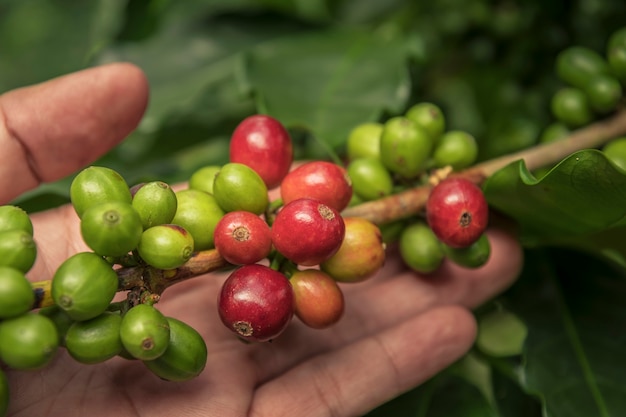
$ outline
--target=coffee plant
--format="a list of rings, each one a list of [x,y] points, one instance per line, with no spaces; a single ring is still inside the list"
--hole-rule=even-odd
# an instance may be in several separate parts
[[[144,69],[151,83],[152,100],[141,124],[124,142],[94,164],[61,181],[50,183],[0,206],[0,417],[11,414],[11,374],[42,370],[64,351],[84,367],[120,357],[143,364],[145,372],[175,384],[201,376],[210,353],[198,329],[159,308],[160,300],[189,280],[209,279],[217,271],[228,274],[219,291],[215,314],[233,339],[248,344],[269,344],[284,337],[295,321],[317,332],[341,322],[349,297],[343,290],[375,278],[393,249],[417,279],[435,280],[440,268],[480,269],[490,258],[492,247],[485,229],[494,223],[514,230],[525,251],[524,269],[512,287],[473,310],[480,330],[472,349],[459,361],[420,386],[374,410],[368,415],[429,416],[559,417],[626,416],[623,349],[625,345],[626,248],[624,244],[626,200],[626,6],[619,0],[577,1],[565,4],[479,0],[434,2],[310,1],[167,2],[130,0],[59,6],[41,0],[0,4],[0,92],[108,61],[132,61]],[[68,257],[49,277],[31,276],[39,248],[30,214],[69,203],[80,222],[79,237],[88,249]],[[38,21],[42,36],[14,36],[27,17]],[[53,17],[32,12],[44,6],[57,10]],[[76,48],[66,48],[68,30],[75,35]]]

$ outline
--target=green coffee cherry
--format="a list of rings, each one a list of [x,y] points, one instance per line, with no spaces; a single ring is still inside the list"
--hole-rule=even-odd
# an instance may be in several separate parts
[[[267,188],[262,178],[251,168],[246,165],[238,163],[226,163],[215,177],[213,193],[218,204],[225,212],[238,211],[248,211],[257,214],[262,214],[267,207],[269,201]]]
[[[580,89],[585,89],[589,80],[598,74],[608,74],[610,71],[607,61],[599,54],[593,50],[580,46],[572,46],[561,51],[556,59],[556,72],[560,79],[569,84]]]
[[[119,354],[122,349],[122,345],[120,337],[120,328],[122,317],[117,313],[109,312],[106,312],[96,317],[86,321],[76,322],[70,326],[65,337],[65,345],[69,354],[78,362],[86,364],[93,364],[105,361]]]
[[[107,202],[88,208],[83,214],[80,225],[82,237],[86,244],[96,253],[103,256],[123,256],[136,248],[143,231],[141,218],[131,204],[123,202]]]
[[[431,273],[437,270],[441,264],[445,256],[443,250],[442,245],[428,225],[422,222],[417,222],[408,226],[402,233],[400,237],[399,246],[401,256],[405,263],[412,269],[420,273]]]
[[[141,360],[153,360],[161,356],[166,350],[169,344],[170,336],[170,328],[167,320],[160,311],[152,306],[145,304],[140,304],[131,308],[122,318],[120,329],[120,336],[123,346],[130,355]]]
[[[361,158],[380,158],[380,140],[383,128],[383,124],[371,122],[358,125],[351,130],[348,136],[347,143],[347,154],[350,161]]]
[[[615,110],[622,96],[622,86],[616,78],[610,75],[602,74],[598,74],[589,80],[585,89],[591,108],[598,113],[606,113]]]
[[[0,359],[11,368],[22,370],[28,370],[39,369],[48,364],[58,350],[59,338],[55,327],[51,320],[44,316],[34,313],[27,313],[20,316],[0,322]]]
[[[348,165],[347,170],[348,175],[352,183],[353,195],[355,194],[363,200],[367,201],[377,199],[391,194],[393,189],[393,180],[390,173],[379,159],[371,158],[359,158],[354,160]]]
[[[448,259],[458,265],[467,268],[477,268],[483,266],[488,260],[490,256],[491,250],[489,239],[485,233],[478,240],[468,247],[460,248],[453,248],[446,245],[442,245],[445,254]]]
[[[626,171],[626,137],[621,137],[613,140],[605,145],[602,149],[604,154],[610,161],[621,169]]]
[[[436,167],[440,167],[451,166],[456,171],[469,167],[476,161],[478,154],[478,146],[474,137],[465,131],[453,130],[445,133],[440,139],[433,153],[433,158]]]
[[[213,187],[215,176],[221,169],[221,166],[211,165],[200,168],[194,172],[192,174],[189,180],[189,188],[206,192],[212,195],[213,191]]]
[[[51,320],[56,327],[59,338],[59,342],[61,346],[65,346],[65,336],[69,328],[75,321],[62,309],[56,305],[52,305],[39,309],[38,314],[44,315]]]
[[[199,251],[209,249],[213,247],[213,236],[215,228],[220,219],[224,216],[224,212],[217,202],[214,196],[205,192],[197,190],[188,189],[176,192],[178,202],[177,211],[171,223],[182,227],[191,234],[194,242],[194,250]]]
[[[70,187],[70,196],[71,202],[78,216],[81,217],[87,208],[103,203],[115,201],[131,203],[132,197],[128,185],[122,176],[117,172],[109,168],[96,166],[91,166],[81,171],[73,180]]]
[[[616,77],[626,86],[626,27],[614,32],[610,37],[607,48],[607,58],[613,74]]]
[[[101,257],[94,253],[88,252],[82,252],[74,255],[64,261],[54,274],[51,285],[51,294],[55,303],[66,312],[69,317],[77,321],[88,320],[101,314],[106,310],[117,291],[118,285],[117,275],[110,265]]]
[[[445,131],[446,124],[444,115],[441,109],[435,104],[426,102],[422,102],[414,105],[406,111],[405,116],[427,132],[433,143],[436,144],[441,136]]]
[[[202,337],[195,329],[183,322],[171,317],[166,317],[170,328],[170,337],[169,344],[166,350],[162,355],[155,359],[150,361],[143,361],[147,368],[160,378],[170,381],[183,381],[191,379],[199,375],[205,367],[207,359],[207,347]]]
[[[570,87],[565,87],[556,92],[551,101],[551,110],[556,119],[570,127],[575,128],[588,124],[593,118],[588,99],[586,94],[581,89]]]
[[[32,236],[33,234],[33,226],[29,216],[24,210],[17,206],[11,205],[0,206],[0,232],[11,230],[22,230],[28,233]]]
[[[6,416],[8,408],[10,397],[10,390],[8,380],[4,372],[0,368],[0,417]]]
[[[147,264],[159,269],[174,269],[179,267],[189,260],[194,252],[194,240],[190,233],[182,227],[177,225],[169,224],[154,226],[144,231],[139,242],[137,249],[139,255]]]
[[[570,130],[564,123],[558,122],[553,122],[544,129],[541,134],[539,138],[539,143],[543,144],[548,143],[565,138],[570,135]]]
[[[0,232],[0,266],[5,266],[17,269],[22,272],[26,273],[33,267],[37,254],[37,247],[32,235],[25,231],[19,229],[15,229],[2,232]]]
[[[613,48],[609,50],[608,55],[608,59],[611,70],[614,75],[622,84],[622,85],[626,86],[626,45],[621,45]]]
[[[139,216],[144,230],[153,226],[170,223],[176,213],[177,205],[177,200],[175,192],[167,183],[160,181],[154,181],[142,185],[133,196],[132,205]]]
[[[22,271],[8,267],[0,267],[0,319],[5,319],[19,316],[27,312],[33,307],[35,300],[34,292],[30,283]]]
[[[381,138],[380,149],[380,154],[381,160],[387,169],[394,173],[406,178],[411,178],[415,177],[424,171],[426,163],[432,151],[433,143],[427,132],[421,128],[413,121],[405,117],[398,116],[390,119],[385,123]]]

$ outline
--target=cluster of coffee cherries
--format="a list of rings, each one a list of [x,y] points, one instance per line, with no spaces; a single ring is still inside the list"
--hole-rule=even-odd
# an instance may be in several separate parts
[[[544,129],[540,138],[540,142],[548,142],[562,138],[568,135],[571,129],[579,128],[590,123],[597,118],[605,116],[615,111],[623,100],[626,83],[626,26],[612,33],[607,43],[605,53],[600,53],[591,48],[577,45],[568,47],[560,52],[557,57],[555,67],[556,74],[563,85],[558,89],[552,97],[550,108],[555,121]]]
[[[347,165],[317,160],[294,165],[292,140],[281,122],[267,115],[253,115],[243,120],[233,132],[228,163],[200,168],[191,175],[187,186],[175,190],[162,180],[129,185],[119,173],[107,167],[91,166],[77,173],[70,186],[71,203],[79,220],[81,237],[89,250],[76,253],[61,263],[44,294],[34,291],[25,274],[32,268],[37,254],[30,217],[17,206],[0,206],[0,362],[13,369],[38,369],[48,364],[61,346],[79,363],[96,364],[117,356],[141,361],[161,379],[180,381],[198,376],[206,364],[207,348],[199,332],[178,319],[164,316],[156,307],[165,286],[158,277],[173,276],[201,251],[216,253],[229,273],[217,297],[218,315],[225,326],[243,341],[264,342],[276,339],[295,317],[310,328],[324,329],[338,322],[344,313],[345,300],[340,284],[361,282],[375,275],[385,263],[386,241],[380,226],[364,218],[341,215],[348,206],[389,195],[433,178],[432,171],[446,166],[449,171],[469,166],[476,157],[476,141],[464,131],[445,132],[442,112],[433,104],[421,103],[408,112],[385,123],[360,125],[349,137]],[[422,253],[442,250],[441,258],[462,259],[455,253],[475,252],[476,242],[482,242],[488,208],[480,189],[468,180],[437,174],[438,183],[431,191],[425,216],[404,220],[399,247],[408,265],[420,272],[434,271],[434,266],[425,268]],[[131,287],[122,274],[128,270],[143,271]],[[34,310],[38,297],[49,298],[48,306]],[[6,379],[0,371],[0,391],[7,397]],[[127,290],[126,299],[115,301],[116,293]],[[425,228],[434,241],[429,241],[419,228]]]
[[[437,271],[445,259],[467,268],[476,268],[483,265],[490,257],[490,242],[484,233],[488,220],[488,205],[480,188],[469,180],[454,174],[472,165],[478,156],[478,147],[475,138],[464,130],[446,130],[445,116],[437,105],[427,102],[420,102],[408,109],[405,114],[391,118],[383,123],[365,123],[355,127],[351,132],[347,140],[348,173],[352,181],[354,192],[353,204],[381,198],[410,187],[429,184],[434,186],[429,195],[424,216],[416,216],[381,226],[383,233],[388,232],[392,236],[390,240],[399,240],[400,253],[406,264],[417,272],[428,274]]]

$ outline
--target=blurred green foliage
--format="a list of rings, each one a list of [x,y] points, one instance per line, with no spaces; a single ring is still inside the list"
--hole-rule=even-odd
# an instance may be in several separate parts
[[[434,2],[403,0],[97,0],[0,0],[0,92],[42,81],[77,70],[112,61],[130,61],[144,69],[151,86],[150,105],[141,123],[125,142],[97,162],[118,170],[131,184],[150,179],[181,182],[200,166],[226,162],[229,136],[240,119],[260,111],[278,117],[291,130],[299,158],[325,158],[343,154],[348,132],[358,123],[386,120],[420,101],[432,101],[443,108],[450,129],[465,129],[478,139],[481,160],[531,146],[552,119],[549,108],[550,96],[562,85],[553,71],[556,54],[569,45],[582,45],[603,53],[610,33],[626,25],[625,0],[441,0]],[[372,412],[371,416],[392,416],[605,417],[626,415],[626,407],[618,394],[626,388],[619,354],[623,347],[619,328],[602,324],[624,321],[615,297],[626,290],[621,270],[602,267],[585,269],[586,281],[562,279],[582,273],[565,268],[569,253],[560,253],[555,262],[564,275],[543,280],[521,279],[512,290],[475,312],[485,333],[501,322],[480,319],[500,310],[520,319],[508,337],[527,340],[522,349],[503,357],[477,346],[476,351],[425,384]],[[533,222],[533,216],[552,200],[542,196],[531,206],[506,207],[517,198],[525,201],[538,190],[520,167],[509,167],[493,185],[493,201],[500,201],[503,210],[521,210],[526,223],[541,230],[543,218]],[[623,226],[576,238],[550,235],[551,244],[604,251],[620,263],[625,257]],[[33,211],[67,202],[70,177],[56,183],[44,185],[22,197],[19,204]],[[541,256],[530,256],[524,277],[534,277],[555,265]],[[568,162],[542,184],[564,184]],[[611,300],[610,308],[584,301],[587,293]],[[604,177],[619,182],[624,178],[607,168]],[[603,215],[597,212],[589,221],[600,225]],[[584,157],[603,162],[598,155],[586,153]],[[536,293],[545,298],[527,303]],[[585,259],[587,264],[596,266],[596,258]],[[573,374],[576,386],[566,386]],[[587,181],[591,170],[579,174]],[[554,344],[542,348],[542,339]],[[576,407],[569,407],[572,397],[577,400]],[[607,199],[610,190],[598,192]]]

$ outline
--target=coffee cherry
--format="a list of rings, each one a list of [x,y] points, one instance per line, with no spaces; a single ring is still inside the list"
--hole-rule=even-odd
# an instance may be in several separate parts
[[[174,224],[165,224],[163,225],[153,226],[142,233],[137,249],[138,254],[147,264],[156,268],[165,270],[178,268],[188,261],[192,256],[194,252],[194,240],[190,233],[182,227]]]
[[[556,58],[556,72],[560,79],[569,84],[580,89],[584,89],[591,78],[598,74],[608,74],[610,70],[606,61],[602,56],[593,50],[582,46],[572,46],[561,51]]]
[[[399,248],[402,259],[407,266],[418,273],[427,274],[434,272],[439,268],[444,258],[444,254],[442,244],[433,232],[430,227],[422,222],[415,222],[404,229],[400,237],[399,244]]]
[[[30,283],[24,273],[14,268],[0,266],[0,320],[19,316],[29,311],[32,307],[35,301],[35,295]]]
[[[285,330],[292,319],[295,307],[293,289],[287,278],[281,273],[263,265],[253,264],[239,267],[230,275],[224,283],[218,298],[218,313],[224,325],[244,340],[262,342],[274,339]]]
[[[607,51],[606,53],[610,68],[614,76],[618,78],[622,84],[626,85],[626,26],[614,32],[609,39],[607,46]]]
[[[31,234],[23,230],[18,229],[9,230],[0,233],[0,266],[4,266],[14,268],[24,273],[28,272],[32,267],[36,259],[37,253],[37,246]]]
[[[431,190],[426,206],[427,221],[436,236],[444,243],[453,247],[466,247],[477,241],[487,227],[488,219],[488,205],[482,191],[478,186],[466,179],[451,177],[442,181]]]
[[[51,295],[56,305],[63,309],[71,319],[78,321],[87,320],[102,314],[106,310],[117,291],[118,285],[117,274],[103,258],[94,253],[88,252],[80,252],[65,260],[59,267],[53,277],[51,285]]]
[[[86,244],[96,253],[103,256],[122,256],[135,249],[141,237],[143,230],[141,218],[131,204],[124,202],[117,202],[113,201],[89,207],[83,214],[80,224],[81,234]]]
[[[306,198],[302,198],[293,201],[283,207],[278,213],[272,227],[272,240],[275,247],[280,253],[290,260],[298,264],[308,266],[316,265],[326,260],[336,253],[340,246],[345,234],[345,226],[342,218],[338,211],[317,200]]]
[[[38,314],[44,315],[52,321],[56,328],[59,338],[59,342],[62,347],[65,343],[65,336],[70,326],[76,322],[62,309],[56,305],[50,305],[52,306],[43,307],[38,310]]]
[[[491,251],[490,243],[486,234],[482,234],[478,240],[469,246],[462,248],[453,248],[443,244],[443,249],[446,256],[449,260],[458,265],[467,268],[477,268],[483,266],[489,259]]]
[[[199,251],[206,250],[214,247],[213,235],[215,227],[224,214],[224,212],[217,202],[214,196],[202,191],[187,189],[176,192],[178,202],[176,213],[171,223],[182,227],[191,234],[194,242],[194,250]]]
[[[350,179],[345,169],[338,165],[330,162],[322,161],[312,161],[303,164],[287,174],[281,184],[280,190],[284,205],[300,198],[309,198],[316,199],[333,208],[338,211],[342,211],[349,204],[352,194],[352,187]]]
[[[420,127],[427,132],[433,143],[437,143],[442,134],[445,132],[445,118],[441,109],[435,104],[426,102],[422,102],[414,105],[408,109],[405,115],[406,117],[414,122]]]
[[[153,360],[143,362],[149,370],[162,379],[170,381],[185,381],[193,378],[199,375],[205,367],[208,353],[206,345],[201,335],[193,328],[187,324],[181,321],[171,317],[166,317],[170,330],[170,339],[167,348],[163,354],[157,358]]]
[[[166,183],[161,181],[155,181],[144,184],[133,196],[132,205],[140,217],[143,229],[147,229],[153,226],[170,223],[176,213],[177,205],[177,200],[176,195],[172,188]]]
[[[478,146],[474,137],[467,132],[456,130],[446,132],[441,136],[438,143],[435,148],[432,156],[436,167],[440,167],[451,166],[456,171],[469,167],[475,162],[478,155]]]
[[[539,143],[543,144],[548,143],[565,138],[571,133],[570,129],[563,123],[559,122],[553,122],[544,129],[541,134],[539,138]]]
[[[379,159],[369,158],[359,158],[354,160],[348,165],[347,170],[349,176],[351,180],[354,193],[366,201],[377,199],[391,194],[393,190],[393,179],[391,175]]]
[[[361,158],[372,158],[379,159],[380,155],[380,139],[383,129],[383,125],[380,123],[369,122],[358,125],[351,130],[348,136],[347,143],[347,155],[349,160],[352,161]]]
[[[0,360],[10,367],[19,370],[30,370],[39,369],[47,365],[58,351],[59,339],[55,326],[47,317],[34,313],[26,313],[26,314],[0,322]]]
[[[609,50],[607,58],[613,74],[619,79],[622,85],[626,85],[626,45],[619,45],[614,47]]]
[[[343,293],[333,278],[324,272],[316,269],[307,269],[305,270],[297,271],[291,276],[290,280],[295,296],[295,314],[303,323],[309,327],[317,329],[327,328],[338,322],[343,315],[345,306]]]
[[[257,214],[262,214],[267,207],[269,201],[268,196],[268,190],[262,178],[251,168],[246,165],[238,163],[229,163],[224,165],[215,177],[213,193],[218,204],[225,212],[236,211],[248,211]]]
[[[272,240],[270,228],[266,222],[256,214],[244,211],[235,211],[226,214],[218,223],[215,229],[214,236],[215,247],[223,258],[229,263],[237,265],[250,264],[255,263],[267,257],[272,249]]]
[[[587,95],[591,108],[598,113],[607,113],[616,109],[620,100],[622,97],[622,86],[616,78],[610,75],[604,74],[598,74],[589,80],[584,91]]]
[[[589,123],[593,118],[587,96],[582,90],[572,87],[564,87],[555,93],[551,102],[551,110],[555,118],[570,127],[574,128],[582,126]]]
[[[189,180],[189,188],[191,189],[203,191],[212,195],[215,176],[221,169],[221,166],[215,165],[208,165],[200,168],[194,172],[192,174]]]
[[[426,163],[432,151],[433,142],[428,133],[411,120],[405,117],[398,116],[390,119],[385,123],[381,138],[380,147],[380,156],[381,160],[388,170],[405,178],[412,178],[417,176],[424,171]]]
[[[614,139],[603,146],[602,150],[605,156],[614,164],[618,166],[622,170],[626,171],[626,136]]]
[[[0,232],[18,229],[26,232],[33,236],[33,226],[29,216],[24,210],[17,206],[11,205],[0,206]]]
[[[380,230],[375,224],[366,219],[355,217],[344,218],[345,234],[339,250],[328,259],[320,263],[320,268],[336,280],[343,282],[360,282],[374,275],[383,265],[385,261],[385,248]]]
[[[0,416],[5,417],[8,409],[10,395],[10,390],[8,380],[4,372],[0,368]]]
[[[70,185],[70,196],[71,202],[78,216],[82,217],[83,213],[88,208],[102,203],[114,201],[125,202],[130,204],[132,199],[128,185],[122,176],[117,172],[109,168],[97,166],[91,166],[79,172]]]
[[[170,331],[169,324],[165,316],[158,310],[154,307],[146,304],[138,304],[126,312],[122,318],[120,326],[120,338],[123,346],[126,351],[135,358],[142,360],[152,360],[157,358],[165,352],[169,344],[170,336]]]
[[[235,129],[230,141],[230,162],[245,164],[257,172],[269,189],[277,187],[288,172],[293,160],[293,146],[288,132],[278,120],[266,115],[253,115],[243,120]]]
[[[78,362],[86,364],[93,364],[103,362],[119,354],[122,348],[120,337],[121,316],[117,313],[105,312],[97,317],[84,321],[76,322],[70,326],[65,336],[65,345],[69,354]]]

